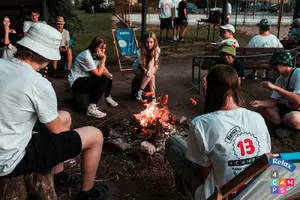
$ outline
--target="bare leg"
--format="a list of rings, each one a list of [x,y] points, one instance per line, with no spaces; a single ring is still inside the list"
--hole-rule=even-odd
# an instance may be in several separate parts
[[[298,130],[300,130],[300,112],[298,111],[293,111],[289,113],[288,113],[284,116],[282,120],[284,124],[290,128]]]
[[[155,96],[155,75],[152,75],[149,84],[150,82],[150,92],[152,92],[152,98],[155,98],[156,94]]]
[[[69,130],[70,130],[72,121],[71,118],[70,114],[68,112],[64,111],[58,111],[58,115],[65,127]],[[53,168],[54,175],[55,174],[57,174],[63,171],[64,169],[64,165],[65,164],[61,163],[57,165]]]
[[[142,80],[140,88],[142,89],[146,89],[145,88],[151,80],[154,75],[150,76],[145,75],[143,78],[143,80]]]
[[[166,29],[166,39],[170,38],[169,37],[169,30],[171,29],[168,29],[170,28]]]
[[[53,66],[54,70],[57,70],[57,67],[58,61],[53,61]]]
[[[69,48],[66,53],[67,53],[67,69],[70,70],[71,68],[72,61],[73,57],[72,56],[72,52],[70,48]]]
[[[264,108],[260,110],[260,112],[264,118],[274,125],[275,126],[276,126],[282,123],[281,117],[280,117],[278,108],[277,107],[273,107],[271,108]]]
[[[81,164],[82,182],[82,186],[81,190],[84,191],[88,191],[93,187],[96,174],[101,156],[103,141],[103,137],[102,132],[98,129],[94,127],[88,126],[89,127],[84,127],[76,129],[75,130],[80,136],[81,137],[82,145],[82,155]]]
[[[181,26],[180,29],[180,36],[183,37],[184,37],[185,33],[187,30],[188,26]]]

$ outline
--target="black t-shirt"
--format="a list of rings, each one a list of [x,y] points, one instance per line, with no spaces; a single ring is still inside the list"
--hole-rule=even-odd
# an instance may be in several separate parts
[[[229,66],[231,66],[235,69],[238,74],[239,77],[244,77],[244,66],[243,62],[238,59],[234,59],[234,61],[232,65]],[[218,62],[217,60],[217,64],[228,64],[226,63],[225,63],[221,58]]]
[[[187,2],[185,1],[181,1],[178,6],[178,15],[179,19],[183,20],[187,20],[187,18],[184,13],[184,10],[187,9]]]
[[[17,42],[20,38],[17,37],[17,34],[13,33],[9,33],[9,39],[11,44],[14,45],[16,44],[16,40]],[[4,47],[5,46],[3,42],[4,42],[5,33],[4,28],[0,28],[0,47]]]

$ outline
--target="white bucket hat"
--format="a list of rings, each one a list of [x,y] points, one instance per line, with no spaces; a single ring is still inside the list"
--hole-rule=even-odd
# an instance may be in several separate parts
[[[235,33],[235,29],[233,25],[229,24],[227,24],[219,27],[224,30],[229,30],[233,33]]]
[[[34,23],[30,28],[27,33],[22,39],[17,42],[19,45],[23,46],[44,57],[50,60],[60,60],[61,58],[59,49],[62,36],[60,32],[50,26],[43,23]]]

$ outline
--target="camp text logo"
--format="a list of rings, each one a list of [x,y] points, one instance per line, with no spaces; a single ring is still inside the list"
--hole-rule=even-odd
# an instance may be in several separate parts
[[[293,187],[295,185],[295,181],[294,178],[279,178],[279,172],[277,171],[271,171],[271,182],[270,180],[271,189],[270,193],[273,194],[286,194],[288,186],[289,187]]]

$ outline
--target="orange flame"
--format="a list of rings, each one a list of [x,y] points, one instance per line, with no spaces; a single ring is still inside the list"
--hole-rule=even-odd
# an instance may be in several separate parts
[[[166,127],[172,124],[175,118],[175,115],[171,115],[166,104],[167,104],[168,100],[168,95],[164,95],[162,102],[152,103],[146,104],[146,109],[142,111],[138,114],[134,114],[135,119],[139,122],[140,126],[146,128],[155,127],[158,119],[159,119],[163,127]]]

